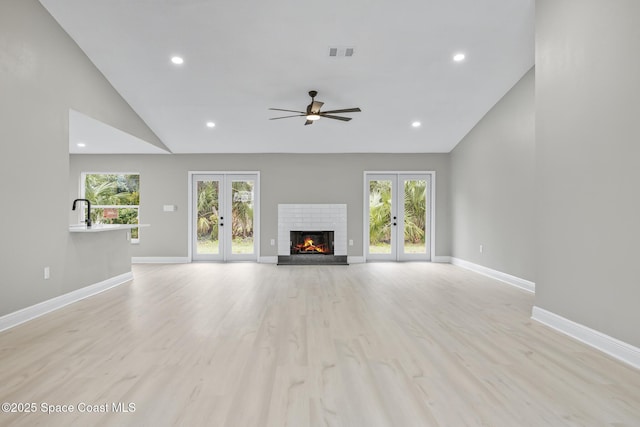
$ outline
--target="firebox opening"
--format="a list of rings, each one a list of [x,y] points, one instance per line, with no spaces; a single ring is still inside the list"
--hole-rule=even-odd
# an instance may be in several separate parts
[[[290,231],[290,238],[291,244],[290,253],[291,255],[304,254],[311,254],[334,255],[334,231]]]

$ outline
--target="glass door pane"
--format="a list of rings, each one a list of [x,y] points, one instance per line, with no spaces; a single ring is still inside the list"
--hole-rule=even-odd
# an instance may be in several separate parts
[[[426,254],[426,189],[427,183],[425,179],[404,179],[404,202],[403,211],[404,233],[403,249],[402,253],[407,254]]]
[[[218,223],[219,213],[219,181],[199,181],[197,184],[197,190],[198,200],[197,205],[198,209],[197,216],[197,253],[202,254],[220,254],[219,243],[219,227]]]
[[[369,236],[368,247],[368,257],[374,259],[395,259],[395,247],[394,243],[396,226],[393,223],[397,223],[394,205],[395,181],[395,177],[377,176],[370,176],[368,180],[368,208],[369,212],[368,219]]]
[[[398,206],[399,214],[399,224],[402,236],[398,243],[398,260],[413,260],[428,261],[431,257],[431,226],[430,222],[431,194],[431,174],[398,174],[399,189],[403,192]]]
[[[197,260],[213,260],[222,258],[222,238],[220,230],[221,226],[221,220],[223,209],[222,181],[223,177],[212,175],[194,175],[194,208],[193,229],[194,235],[193,258]]]
[[[230,228],[231,232],[231,254],[254,254],[255,250],[254,231],[254,180],[231,180],[231,207],[232,207]]]

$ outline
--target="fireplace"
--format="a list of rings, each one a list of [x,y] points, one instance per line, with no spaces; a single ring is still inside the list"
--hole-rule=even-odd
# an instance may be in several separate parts
[[[334,231],[290,231],[290,255],[310,254],[315,255],[334,255]]]
[[[347,204],[278,204],[278,265],[347,265]]]

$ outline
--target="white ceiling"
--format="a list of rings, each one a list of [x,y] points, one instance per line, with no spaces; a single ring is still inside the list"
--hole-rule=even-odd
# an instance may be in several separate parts
[[[289,0],[40,0],[118,91],[173,153],[322,152],[449,152],[497,101],[534,65],[534,0],[326,0],[319,2]],[[313,89],[320,91],[316,99],[325,103],[323,110],[360,107],[363,112],[347,114],[352,122],[324,119],[305,127],[303,117],[271,121],[267,119],[288,114],[267,110],[271,107],[303,111],[310,100],[306,92]],[[356,50],[352,58],[329,57],[330,46],[351,46]],[[169,61],[173,55],[181,55],[186,62],[178,67]],[[451,57],[460,51],[466,54],[464,62],[454,62]],[[417,129],[410,125],[416,119],[423,124]],[[216,122],[215,128],[206,128],[206,121]]]
[[[69,153],[74,154],[168,154],[166,151],[141,139],[99,121],[74,110],[69,110]]]

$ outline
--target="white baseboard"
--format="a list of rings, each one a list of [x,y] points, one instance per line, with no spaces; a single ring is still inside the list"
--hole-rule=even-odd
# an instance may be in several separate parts
[[[131,271],[76,290],[42,302],[34,305],[0,317],[0,331],[8,329],[56,310],[73,303],[102,292],[127,282],[133,279],[133,275]]]
[[[451,256],[451,264],[465,268],[478,273],[504,282],[529,292],[535,293],[535,283],[530,281],[495,270],[457,258]]]
[[[532,319],[588,345],[636,368],[640,369],[640,349],[627,343],[590,328],[538,307],[534,306],[532,310]]]
[[[452,257],[448,256],[435,256],[432,258],[432,262],[437,263],[451,263],[451,261]]]
[[[347,258],[347,262],[350,264],[354,264],[365,263],[365,257],[363,256],[348,256]]]
[[[188,257],[132,257],[132,264],[174,264],[189,263],[190,261]]]

